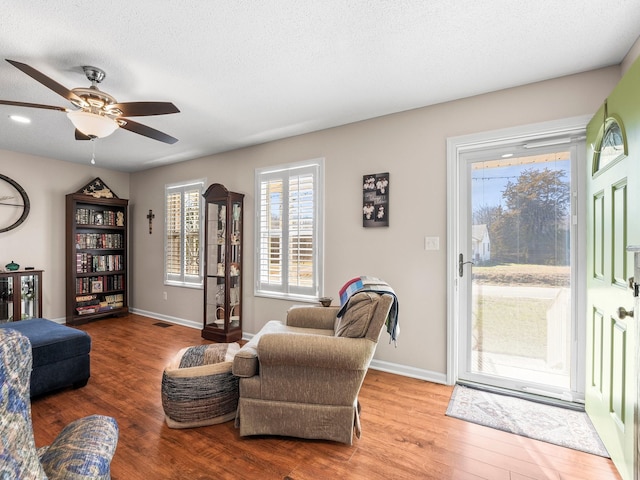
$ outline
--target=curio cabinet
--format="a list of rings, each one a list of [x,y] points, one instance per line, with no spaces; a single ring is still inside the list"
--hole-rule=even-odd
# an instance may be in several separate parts
[[[205,204],[205,251],[204,324],[201,337],[218,342],[233,342],[242,338],[242,256],[243,230],[243,194],[228,191],[223,185],[215,183],[210,185],[204,194]]]

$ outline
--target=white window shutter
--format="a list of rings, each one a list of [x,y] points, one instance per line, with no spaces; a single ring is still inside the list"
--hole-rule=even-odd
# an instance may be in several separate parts
[[[283,298],[315,300],[321,294],[322,284],[322,184],[323,160],[317,160],[256,171],[256,210],[257,214],[256,237],[256,295],[273,296]]]

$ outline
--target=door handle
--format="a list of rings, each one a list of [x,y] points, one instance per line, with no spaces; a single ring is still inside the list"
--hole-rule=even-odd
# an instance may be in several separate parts
[[[622,306],[618,308],[618,316],[621,320],[627,317],[634,317],[634,311],[633,309],[629,310],[627,310],[623,307]]]
[[[473,265],[474,263],[471,261],[464,261],[464,257],[462,253],[460,253],[459,256],[459,262],[458,269],[459,277],[463,277],[464,271],[464,266],[465,264],[469,264]]]

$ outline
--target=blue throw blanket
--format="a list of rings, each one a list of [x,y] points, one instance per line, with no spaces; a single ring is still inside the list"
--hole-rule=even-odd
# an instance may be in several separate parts
[[[341,307],[337,315],[339,318],[345,313],[349,300],[354,294],[363,291],[368,291],[380,294],[390,294],[393,298],[393,302],[386,321],[387,332],[390,336],[390,340],[397,346],[397,338],[399,335],[399,329],[398,316],[399,306],[397,297],[393,289],[385,282],[376,277],[366,276],[361,276],[350,280],[339,290]]]

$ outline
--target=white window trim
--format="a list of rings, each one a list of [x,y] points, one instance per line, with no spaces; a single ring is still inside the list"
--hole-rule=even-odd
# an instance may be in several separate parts
[[[255,221],[254,230],[255,234],[254,243],[255,247],[254,254],[254,295],[260,297],[273,298],[305,302],[316,302],[319,297],[323,295],[324,287],[324,158],[314,159],[255,169]],[[314,290],[311,294],[298,293],[290,291],[283,291],[287,288],[284,284],[281,288],[262,289],[260,281],[260,216],[261,180],[267,175],[285,171],[292,171],[298,169],[307,169],[315,167],[315,179],[316,187],[314,192],[316,200],[314,204],[314,231],[313,235],[316,247],[314,253]]]
[[[196,281],[190,281],[169,279],[167,271],[167,236],[168,214],[166,206],[168,192],[173,189],[183,192],[191,186],[199,186],[201,195],[206,187],[206,178],[168,184],[165,185],[163,201],[164,217],[163,239],[164,245],[163,274],[164,280],[164,285],[189,288],[204,289],[204,251],[203,247],[204,243],[204,200],[201,201],[199,215],[200,231],[199,229],[200,237],[199,243],[200,247],[199,258],[200,272]],[[184,250],[184,245],[182,245],[180,250]],[[184,271],[181,276],[184,278]]]

